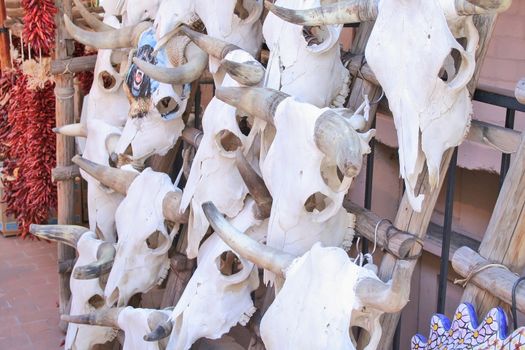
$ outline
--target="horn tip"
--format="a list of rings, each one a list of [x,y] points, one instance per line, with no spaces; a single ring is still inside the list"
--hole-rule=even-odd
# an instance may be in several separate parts
[[[269,0],[265,0],[264,3],[265,8],[269,10],[273,9],[274,7],[275,9],[275,5],[271,2]]]

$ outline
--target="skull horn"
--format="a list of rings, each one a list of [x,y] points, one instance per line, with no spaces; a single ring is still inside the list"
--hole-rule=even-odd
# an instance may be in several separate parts
[[[92,32],[81,29],[73,23],[67,15],[64,15],[64,20],[66,29],[71,36],[80,43],[100,49],[109,49],[128,48],[136,46],[140,37],[143,32],[151,27],[151,22],[142,22],[134,26],[126,27],[118,29],[114,29],[110,32],[107,31],[103,32]]]
[[[158,82],[175,85],[181,85],[195,81],[201,76],[208,63],[208,55],[192,43],[190,43],[186,48],[185,56],[187,63],[174,68],[163,67],[157,66],[137,58],[133,58],[133,62],[147,75]]]
[[[271,271],[281,276],[284,276],[284,272],[294,259],[293,255],[285,253],[276,249],[262,244],[242,233],[230,224],[218,210],[212,202],[206,202],[201,206],[209,222],[215,231],[227,245],[228,245],[238,254],[246,259],[263,268]]]
[[[53,132],[54,132],[61,135],[75,137],[87,137],[87,131],[84,125],[80,123],[76,123],[74,124],[70,124],[59,127],[53,128]]]
[[[83,170],[100,182],[102,184],[124,195],[126,194],[129,187],[134,180],[139,175],[133,172],[105,166],[95,163],[76,155],[71,161],[76,164]]]
[[[85,227],[73,225],[41,225],[31,224],[29,231],[34,235],[40,238],[46,239],[63,243],[72,247],[76,248],[78,242],[81,237],[84,233],[89,231],[89,229]]]
[[[90,27],[94,30],[98,32],[109,31],[116,29],[112,27],[99,20],[96,16],[89,12],[82,2],[79,0],[73,0],[73,1],[81,16]]]
[[[269,218],[273,199],[263,180],[247,160],[242,152],[239,150],[235,161],[237,168],[252,197],[257,205],[257,211],[254,216],[259,219],[264,219]]]
[[[109,242],[105,242],[100,245],[97,252],[97,261],[93,263],[84,266],[80,266],[76,268],[73,272],[73,276],[75,279],[84,280],[93,279],[109,273],[113,265],[114,259],[116,254],[116,250],[114,244]]]
[[[122,307],[118,308],[107,308],[99,310],[93,312],[88,314],[78,315],[62,315],[61,320],[66,322],[80,324],[102,326],[106,327],[110,327],[120,329],[118,322],[118,317],[120,312],[125,308]]]
[[[150,342],[158,341],[167,337],[169,337],[173,329],[173,321],[169,319],[167,315],[161,312],[157,312],[154,314],[161,314],[156,316],[153,314],[148,317],[148,323],[150,327],[153,331],[143,336],[143,340]]]
[[[408,301],[410,290],[411,262],[399,260],[395,268],[391,281],[388,283],[383,282],[378,279],[370,278],[365,278],[357,283],[356,290],[356,295],[361,304],[388,313],[394,313],[399,311],[405,306]]]
[[[263,66],[258,62],[252,61],[241,63],[236,62],[225,59],[221,60],[221,67],[223,67],[230,76],[239,83],[246,86],[251,86],[259,84],[265,76],[265,70]]]
[[[343,175],[347,177],[354,177],[358,175],[361,169],[363,155],[360,138],[357,133],[344,118],[331,111],[327,111],[320,116],[316,121],[314,135],[316,145],[326,156],[330,161],[335,162]]]
[[[268,122],[273,124],[273,119],[277,106],[285,99],[290,96],[282,92],[275,90],[266,88],[244,87],[227,87],[225,88],[218,88],[215,95],[218,99],[239,109],[251,115],[265,120]]]
[[[466,2],[486,10],[493,11],[501,12],[506,10],[511,6],[512,2],[512,0],[466,0]]]
[[[218,59],[224,59],[229,52],[241,49],[235,45],[221,40],[192,30],[188,26],[184,26],[180,29],[199,47],[210,55]]]
[[[287,22],[299,25],[308,26],[317,26],[334,24],[355,23],[373,20],[377,17],[378,11],[378,0],[351,0],[347,1],[342,1],[320,7],[303,10],[290,9],[278,6],[268,1],[265,1],[265,7],[275,15]]]

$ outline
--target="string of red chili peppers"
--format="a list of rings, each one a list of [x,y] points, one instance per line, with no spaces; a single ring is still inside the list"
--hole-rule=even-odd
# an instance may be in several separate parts
[[[54,17],[57,12],[54,0],[22,0],[21,3],[24,10],[24,26],[23,33],[24,43],[27,43],[37,55],[40,51],[42,55],[48,56],[54,47],[55,37],[55,31],[56,27]]]

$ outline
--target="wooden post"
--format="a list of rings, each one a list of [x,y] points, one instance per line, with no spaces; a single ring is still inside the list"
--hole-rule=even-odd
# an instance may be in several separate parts
[[[2,71],[11,67],[10,51],[9,38],[8,31],[6,27],[4,22],[6,19],[6,6],[4,0],[0,0],[0,68]]]
[[[425,199],[420,213],[414,212],[409,204],[407,195],[405,194],[401,202],[394,224],[398,229],[412,233],[416,235],[421,239],[425,238],[431,216],[447,171],[454,150],[450,149],[444,153],[439,176],[440,180],[435,189],[431,191],[429,186],[427,169],[422,173],[416,186],[416,193],[425,194]],[[485,15],[483,16],[475,16],[474,21],[479,32],[480,38],[478,49],[476,53],[476,70],[472,79],[468,86],[469,90],[472,96],[478,81],[481,68],[488,46],[488,42],[491,37],[497,15]],[[383,330],[382,339],[378,348],[379,350],[391,350],[395,331],[400,317],[400,313],[388,314],[383,316],[381,323]],[[379,276],[384,282],[390,279],[397,264],[397,259],[389,254],[384,255],[379,271]],[[363,348],[363,344],[368,344],[368,337],[360,337],[358,348]],[[411,252],[411,255],[420,254],[422,249],[419,245],[415,245]],[[416,265],[417,259],[411,262],[412,273]],[[411,284],[409,279],[406,284]]]
[[[74,95],[73,78],[72,74],[64,74],[55,76],[56,86],[55,85],[56,104],[56,123],[57,127],[64,125],[74,123]],[[73,51],[73,42],[67,37],[67,33],[64,27],[63,14],[71,15],[71,0],[57,0],[56,4],[58,11],[56,18],[56,37],[55,60],[61,60],[70,58]],[[57,183],[58,201],[58,224],[72,224],[74,220],[74,179],[67,179]],[[57,167],[69,167],[72,165],[71,160],[74,154],[74,138],[57,135]],[[68,313],[67,307],[71,294],[69,286],[70,272],[66,272],[59,275],[59,310],[60,314]],[[63,244],[58,244],[58,258],[59,264],[75,258],[76,254],[75,250]]]
[[[492,262],[504,264],[513,271],[520,273],[525,266],[525,138],[523,137],[518,151],[514,157],[502,187],[486,232],[479,249],[479,254],[484,258]],[[462,300],[473,303],[480,315],[484,315],[492,308],[500,304],[498,298],[486,291],[470,283],[465,289]]]

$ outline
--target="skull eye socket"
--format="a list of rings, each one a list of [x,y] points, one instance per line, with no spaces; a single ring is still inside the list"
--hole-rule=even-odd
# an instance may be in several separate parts
[[[443,63],[439,73],[439,77],[445,82],[450,82],[454,79],[458,72],[460,65],[461,67],[462,60],[461,53],[457,49],[453,48],[449,54],[445,59]]]
[[[225,130],[221,130],[216,136],[216,139],[218,146],[228,153],[230,152],[234,152],[239,149],[242,145],[242,141],[235,134],[228,130],[224,129]]]
[[[164,246],[168,241],[164,234],[162,234],[162,232],[158,230],[157,230],[151,234],[146,240],[146,243],[149,249],[154,250]]]
[[[156,108],[161,115],[164,116],[169,114],[178,112],[180,108],[180,106],[174,98],[168,96],[163,98],[156,104]]]
[[[331,199],[327,197],[327,196],[320,192],[316,192],[307,198],[304,204],[304,207],[307,212],[311,213],[316,212],[320,212],[324,210],[332,203]]]
[[[231,276],[236,274],[240,272],[244,268],[242,263],[236,254],[231,251],[226,251],[216,258],[216,264],[218,269],[223,276]]]
[[[335,164],[328,165],[325,158],[322,162],[320,170],[321,176],[325,184],[330,187],[334,191],[338,191],[340,188],[344,179],[344,175]]]
[[[103,71],[98,75],[98,79],[100,84],[104,89],[109,90],[113,89],[116,85],[116,78],[111,74],[107,71]]]
[[[88,300],[88,303],[96,309],[98,309],[105,305],[105,303],[104,299],[101,295],[95,294]]]

